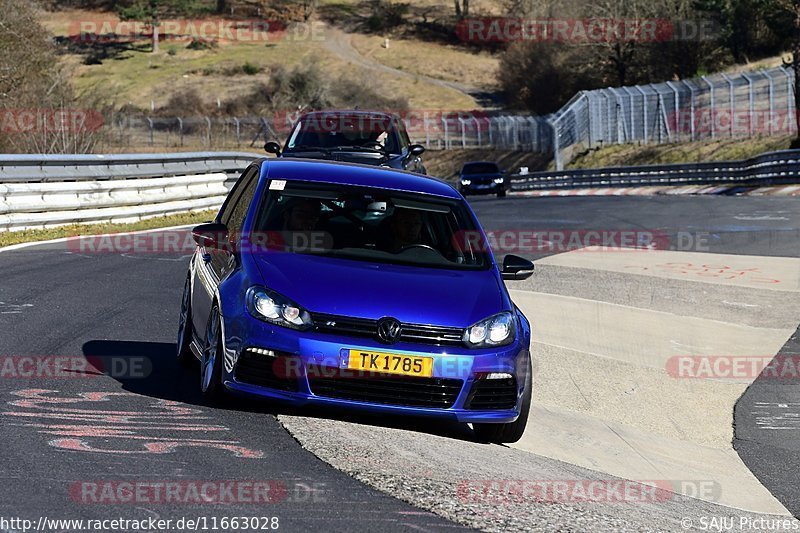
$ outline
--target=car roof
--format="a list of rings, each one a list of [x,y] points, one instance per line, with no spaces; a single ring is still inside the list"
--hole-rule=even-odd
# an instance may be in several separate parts
[[[416,173],[371,165],[319,160],[264,158],[258,161],[262,164],[262,178],[292,180],[383,188],[389,190],[418,193],[456,199],[460,199],[460,195],[449,183],[437,178]]]

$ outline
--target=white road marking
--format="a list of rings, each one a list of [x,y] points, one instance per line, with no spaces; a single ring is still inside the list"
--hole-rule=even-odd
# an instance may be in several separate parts
[[[640,251],[629,249],[601,249],[594,246],[582,249],[558,254],[538,260],[538,264],[617,272],[671,279],[763,289],[800,292],[800,258],[715,254],[700,252],[686,252],[663,250]]]

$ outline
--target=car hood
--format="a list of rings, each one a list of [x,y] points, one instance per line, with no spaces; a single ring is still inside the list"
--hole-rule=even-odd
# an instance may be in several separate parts
[[[512,308],[494,270],[472,271],[414,267],[272,251],[251,252],[261,276],[263,285],[284,295],[311,312],[372,319],[390,316],[404,322],[466,328],[481,319]]]

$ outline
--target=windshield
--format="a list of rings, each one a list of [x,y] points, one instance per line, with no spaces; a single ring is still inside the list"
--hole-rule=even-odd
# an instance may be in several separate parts
[[[286,151],[298,151],[306,149],[320,148],[328,150],[339,148],[346,148],[367,151],[380,151],[394,154],[400,151],[396,128],[391,117],[387,115],[354,115],[316,114],[302,118],[295,126],[286,145]]]
[[[471,164],[465,164],[462,169],[462,174],[483,174],[498,173],[499,169],[497,165],[493,163],[473,163]]]
[[[269,190],[258,216],[252,241],[263,244],[267,250],[327,256],[362,261],[457,269],[485,269],[491,265],[479,230],[463,203],[459,201],[407,194],[380,189],[308,182],[288,182],[282,190]]]

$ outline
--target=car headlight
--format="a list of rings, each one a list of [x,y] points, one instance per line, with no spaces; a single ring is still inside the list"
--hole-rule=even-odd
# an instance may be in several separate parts
[[[246,298],[247,308],[250,314],[256,318],[278,325],[295,329],[306,329],[312,326],[312,321],[309,313],[305,310],[287,298],[271,290],[261,287],[252,287],[247,291]]]
[[[504,178],[502,177],[498,177],[500,178],[494,178],[494,183],[497,184],[501,184],[504,182]]]
[[[471,185],[471,180],[467,179],[461,179],[461,184],[467,186]]]
[[[470,327],[465,331],[463,339],[466,344],[471,347],[480,347],[501,346],[509,344],[514,340],[516,332],[515,317],[511,312],[503,312],[492,316],[477,323]]]

